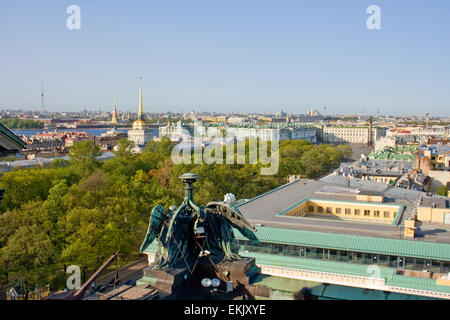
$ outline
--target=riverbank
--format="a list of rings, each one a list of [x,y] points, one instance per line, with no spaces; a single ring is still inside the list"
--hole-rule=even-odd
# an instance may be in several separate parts
[[[55,128],[49,129],[51,128],[41,129],[11,129],[12,132],[17,135],[21,135],[29,137],[35,135],[39,133],[52,131],[63,132],[67,131],[76,132],[84,132],[91,135],[96,136],[100,136],[110,130],[111,130],[111,127],[103,128],[93,127],[87,128],[88,127],[84,128]],[[126,134],[132,127],[125,127],[123,128],[117,128],[117,130],[122,131]],[[153,136],[159,136],[159,129],[153,128]]]

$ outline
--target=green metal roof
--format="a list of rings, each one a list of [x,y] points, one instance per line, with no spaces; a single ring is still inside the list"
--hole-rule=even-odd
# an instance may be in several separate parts
[[[367,156],[370,158],[372,158],[380,160],[404,160],[411,161],[415,159],[415,155],[413,154],[404,154],[404,152],[414,152],[414,149],[410,148],[397,149],[387,148],[387,149],[370,153]]]
[[[337,234],[322,232],[317,232],[266,227],[257,227],[256,235],[261,242],[305,246],[339,250],[343,250],[409,257],[439,260],[450,261],[450,244],[436,243],[420,241],[382,238],[343,234]],[[246,240],[239,231],[235,230],[236,239]]]
[[[286,256],[244,251],[239,254],[246,257],[251,257],[255,258],[258,265],[276,266],[289,268],[322,272],[328,272],[332,273],[367,277],[373,274],[368,272],[368,268],[370,265],[357,264],[317,259],[313,259],[298,257]],[[395,272],[395,269],[387,268],[380,268],[380,274],[381,278],[391,278]]]
[[[314,259],[265,254],[253,252],[240,252],[242,256],[255,258],[258,265],[276,266],[302,270],[308,270],[315,271],[358,276],[365,277],[369,277],[374,273],[368,268],[372,265],[365,265]],[[437,285],[435,279],[429,279],[397,275],[395,268],[390,268],[380,267],[380,278],[385,280],[385,284],[389,286],[425,290],[436,292],[450,293],[450,286],[441,285]]]
[[[342,286],[330,284],[328,285],[323,285],[315,287],[311,290],[312,294],[319,297],[319,300],[324,299],[352,300],[435,300],[438,298],[435,298],[390,292],[386,292],[361,288]]]

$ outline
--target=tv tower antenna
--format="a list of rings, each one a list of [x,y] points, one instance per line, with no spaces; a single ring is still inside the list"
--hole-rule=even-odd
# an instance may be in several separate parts
[[[42,102],[41,107],[42,113],[45,113],[45,109],[44,96],[44,88],[43,83],[42,81],[41,87],[42,91],[41,92],[41,96]]]

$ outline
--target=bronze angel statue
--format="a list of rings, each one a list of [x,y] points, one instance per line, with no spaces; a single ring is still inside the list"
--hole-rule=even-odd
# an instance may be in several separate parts
[[[195,204],[192,196],[193,184],[198,178],[196,174],[187,173],[179,177],[185,184],[185,195],[184,200],[180,207],[171,206],[167,213],[160,204],[152,210],[147,233],[141,248],[141,253],[156,240],[158,241],[158,248],[155,256],[154,267],[159,269],[183,267],[187,266],[190,270],[194,267],[200,256],[207,256],[215,263],[225,260],[239,259],[237,242],[234,236],[233,228],[238,230],[253,243],[259,243],[258,239],[254,233],[255,229],[241,214],[237,207],[228,202],[210,202],[204,207],[200,207]]]

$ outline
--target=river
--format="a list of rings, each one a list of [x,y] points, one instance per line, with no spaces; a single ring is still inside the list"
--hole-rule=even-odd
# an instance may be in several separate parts
[[[58,131],[68,131],[81,132],[85,132],[88,134],[96,136],[101,136],[101,134],[105,133],[110,130],[112,129],[110,128],[95,128],[77,129],[63,128],[59,128],[55,130]],[[29,129],[31,130],[23,129],[14,129],[10,130],[15,134],[17,135],[32,136],[37,134],[37,133],[49,131],[53,131],[56,129],[50,130],[52,129]],[[157,129],[152,129],[153,131],[153,136],[159,136],[159,130]],[[117,129],[126,133],[128,132],[128,129]]]

